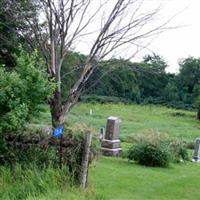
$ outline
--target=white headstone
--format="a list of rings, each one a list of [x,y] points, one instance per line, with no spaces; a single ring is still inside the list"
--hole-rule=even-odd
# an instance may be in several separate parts
[[[200,152],[200,138],[197,138],[196,141],[194,150],[192,160],[194,162],[200,162],[199,154]]]

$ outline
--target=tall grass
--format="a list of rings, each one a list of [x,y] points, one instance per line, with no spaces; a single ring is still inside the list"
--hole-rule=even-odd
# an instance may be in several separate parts
[[[98,133],[101,127],[105,127],[106,123],[107,117],[111,116],[115,116],[119,117],[122,121],[121,132],[120,136],[122,140],[126,140],[128,136],[134,134],[138,134],[148,132],[152,130],[155,132],[165,133],[170,136],[185,140],[189,142],[194,142],[195,138],[199,136],[200,123],[196,118],[196,113],[191,111],[178,110],[162,106],[148,105],[134,105],[136,104],[126,105],[121,103],[117,104],[93,104],[89,103],[85,104],[81,103],[73,108],[69,116],[69,121],[67,122],[72,124],[76,122],[85,122],[86,124],[95,128]],[[90,110],[91,108],[94,114],[90,115]]]
[[[53,190],[61,190],[65,187],[69,187],[69,182],[68,177],[66,173],[67,169],[59,170],[60,169],[47,168],[43,170],[40,170],[35,167],[29,168],[23,168],[19,165],[18,165],[13,169],[2,167],[0,169],[0,185],[1,183],[0,192],[0,199],[9,200],[23,200],[29,197],[30,196],[36,197],[39,195],[41,195]]]

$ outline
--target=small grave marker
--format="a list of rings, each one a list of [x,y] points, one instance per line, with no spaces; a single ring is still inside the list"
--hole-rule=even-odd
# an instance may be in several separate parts
[[[196,141],[194,150],[192,158],[193,163],[194,162],[200,162],[199,154],[200,152],[200,138],[197,138]]]
[[[103,126],[100,130],[100,134],[99,139],[101,141],[104,139],[105,135],[105,128]]]

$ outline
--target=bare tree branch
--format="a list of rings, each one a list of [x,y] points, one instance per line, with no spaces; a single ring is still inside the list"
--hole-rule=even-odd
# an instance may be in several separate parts
[[[100,1],[92,0],[35,0],[33,1],[38,7],[37,17],[31,21],[27,18],[25,18],[34,35],[38,45],[46,61],[49,75],[51,77],[56,81],[57,88],[50,104],[52,113],[52,117],[54,126],[64,122],[65,115],[68,113],[71,108],[78,100],[89,78],[96,67],[96,63],[99,59],[103,59],[119,49],[128,45],[136,45],[138,52],[140,47],[144,46],[139,42],[160,33],[168,29],[167,24],[171,21],[173,17],[157,25],[152,23],[159,12],[160,8],[150,10],[142,9],[146,1],[144,0],[117,0],[113,1],[105,0]],[[63,102],[61,99],[62,90],[61,89],[61,70],[63,63],[67,56],[78,42],[78,46],[80,46],[79,41],[83,41],[85,37],[90,48],[84,65],[80,68],[81,72],[80,76],[71,88],[68,97]],[[17,0],[13,0],[12,3],[14,3],[17,11],[23,13],[19,5]]]

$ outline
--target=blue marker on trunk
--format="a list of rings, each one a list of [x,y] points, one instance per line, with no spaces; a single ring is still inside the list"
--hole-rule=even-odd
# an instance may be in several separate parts
[[[59,138],[63,135],[64,131],[64,126],[62,126],[55,128],[53,131],[53,136],[57,138]]]

